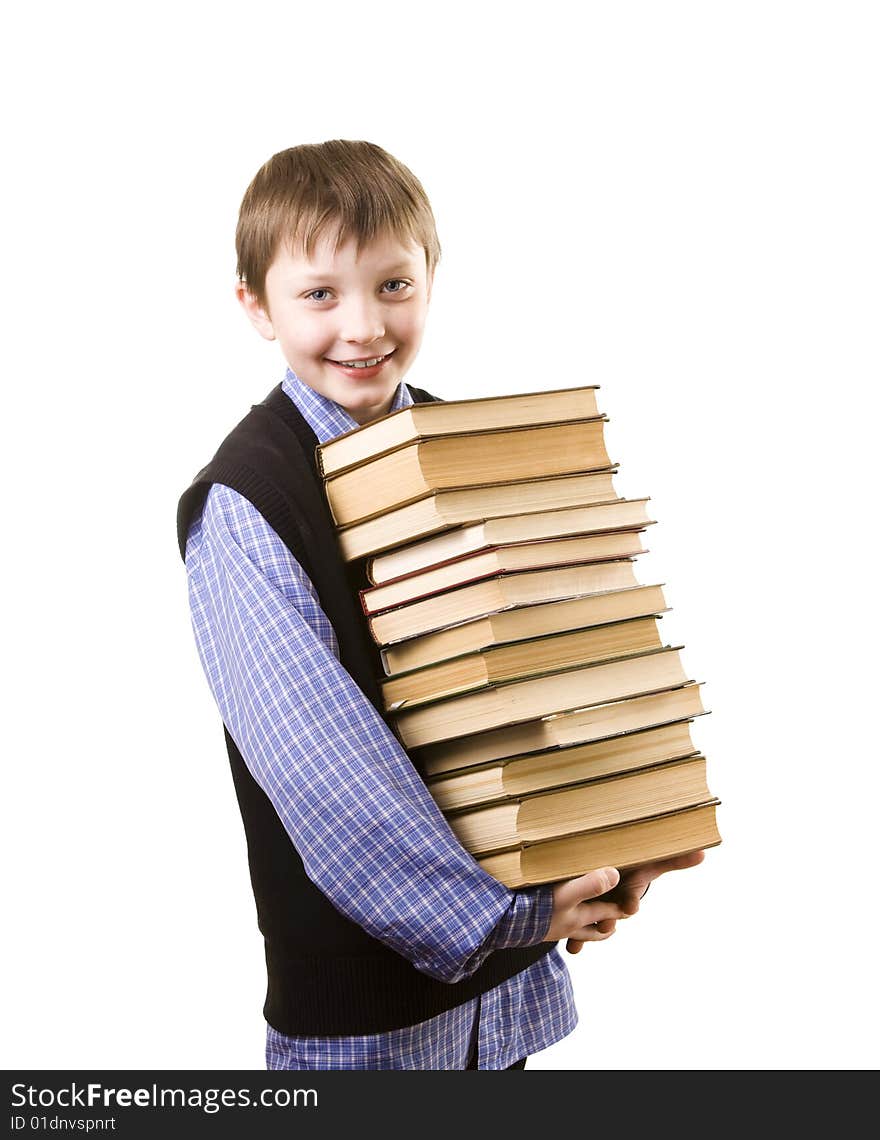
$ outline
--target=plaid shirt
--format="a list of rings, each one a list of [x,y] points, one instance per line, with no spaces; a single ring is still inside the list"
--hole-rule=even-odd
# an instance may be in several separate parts
[[[471,974],[493,949],[536,944],[547,930],[553,905],[549,886],[512,892],[483,871],[457,840],[395,736],[339,662],[336,637],[306,573],[251,503],[227,486],[214,484],[190,529],[186,552],[191,617],[199,656],[222,718],[252,774],[271,800],[311,878],[341,912],[431,976],[452,983]],[[266,1062],[268,1069],[461,1070],[477,1049],[480,1069],[503,1069],[567,1036],[577,1023],[571,979],[556,948],[526,970],[484,994],[417,1025],[375,1035],[290,1037],[267,1025]],[[344,409],[310,389],[288,370],[282,386],[323,443],[357,426]],[[399,386],[392,411],[413,403],[405,385]]]

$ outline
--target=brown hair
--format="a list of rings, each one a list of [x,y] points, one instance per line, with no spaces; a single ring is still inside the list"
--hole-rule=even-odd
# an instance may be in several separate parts
[[[421,184],[408,168],[377,145],[364,141],[336,139],[317,144],[304,144],[275,153],[256,173],[242,200],[236,232],[237,273],[250,292],[265,308],[265,277],[268,269],[282,243],[311,257],[317,240],[336,229],[335,249],[354,237],[357,247],[387,233],[406,243],[415,242],[425,249],[428,274],[433,272],[441,252],[431,205]]]

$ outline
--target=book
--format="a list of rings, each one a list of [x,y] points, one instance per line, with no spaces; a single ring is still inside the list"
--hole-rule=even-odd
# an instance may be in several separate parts
[[[522,480],[499,484],[486,484],[439,491],[380,515],[336,529],[342,558],[346,561],[353,561],[444,530],[485,519],[517,513],[531,513],[617,500],[613,479],[613,470]]]
[[[600,416],[596,396],[598,384],[572,388],[449,401],[439,401],[412,405],[389,414],[371,423],[353,429],[317,447],[316,454],[319,472],[326,477],[417,440],[424,434],[434,435],[503,429]]]
[[[367,559],[365,566],[366,576],[371,585],[378,585],[483,551],[514,544],[622,530],[641,530],[655,523],[647,511],[648,498],[630,500],[621,498],[615,501],[529,513],[500,516],[453,528],[428,538],[408,543]]]
[[[382,682],[381,687],[385,709],[391,709],[402,702],[408,707],[509,680],[571,666],[635,654],[663,647],[657,617],[650,616],[498,645],[399,675]]]
[[[714,797],[708,802],[648,818],[635,820],[601,829],[559,836],[476,859],[485,871],[511,889],[539,885],[575,877],[603,866],[612,866],[623,869],[716,846],[722,842],[715,815],[720,799]]]
[[[446,814],[447,822],[463,846],[476,858],[559,836],[599,829],[707,802],[712,797],[707,782],[706,757],[699,753],[694,756],[558,789],[518,796],[505,803],[485,805]]]
[[[637,585],[631,558],[599,562],[577,563],[567,566],[500,574],[367,617],[370,633],[379,646],[424,634],[508,608]]]
[[[604,420],[598,418],[553,424],[427,437],[372,459],[368,459],[342,473],[325,479],[324,489],[334,522],[340,527],[384,513],[433,491],[490,483],[501,483],[612,468],[604,439]],[[439,405],[420,405],[428,409]]]
[[[661,583],[631,586],[568,598],[513,606],[419,636],[412,637],[381,647],[380,654],[383,668],[389,676],[502,644],[633,618],[663,613],[668,610]]]
[[[394,726],[405,747],[416,747],[527,720],[580,705],[596,704],[672,687],[687,681],[679,653],[682,646],[669,646],[624,659],[555,671],[496,685],[480,691],[395,710]]]
[[[360,598],[365,614],[376,613],[466,584],[508,572],[538,569],[575,563],[606,561],[634,557],[646,552],[639,531],[617,531],[608,533],[504,545],[462,557],[361,591]]]
[[[620,734],[601,740],[504,758],[425,779],[433,798],[444,813],[583,782],[694,755],[700,750],[694,746],[690,728],[694,721],[690,719]]]
[[[595,742],[613,743],[625,735],[643,730],[671,724],[708,714],[702,699],[702,683],[690,680],[685,684],[650,693],[544,715],[534,719],[459,738],[445,740],[411,751],[412,760],[427,778],[455,772],[502,759]]]

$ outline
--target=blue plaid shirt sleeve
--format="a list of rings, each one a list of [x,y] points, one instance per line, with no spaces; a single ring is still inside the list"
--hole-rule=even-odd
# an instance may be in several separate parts
[[[552,891],[548,886],[513,892],[482,870],[456,838],[401,745],[339,661],[335,635],[304,570],[251,503],[226,486],[214,484],[189,534],[186,557],[191,616],[201,662],[223,719],[252,774],[270,798],[310,876],[337,909],[431,976],[452,984],[474,972],[493,949],[537,944],[547,931],[552,911]]]

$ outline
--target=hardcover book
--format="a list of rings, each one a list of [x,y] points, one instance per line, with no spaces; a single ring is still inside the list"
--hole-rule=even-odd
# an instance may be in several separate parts
[[[513,607],[568,598],[638,585],[632,560],[628,558],[609,561],[573,563],[565,566],[498,574],[478,582],[464,585],[369,616],[368,625],[374,640],[382,645],[434,631]]]
[[[630,500],[622,499],[573,507],[496,517],[457,527],[428,538],[406,544],[370,558],[366,561],[366,572],[369,583],[375,585],[440,566],[462,557],[505,546],[625,530],[642,530],[656,522],[648,515],[647,498]]]
[[[521,846],[515,849],[477,858],[483,869],[511,889],[550,883],[572,878],[602,866],[613,866],[621,870],[651,862],[717,846],[722,842],[715,811],[720,801],[717,797],[707,802],[649,818],[637,819],[598,830],[572,833]]]
[[[679,652],[682,646],[668,647],[612,661],[548,672],[491,686],[481,690],[409,707],[404,702],[395,715],[396,730],[405,746],[416,747],[531,719],[578,705],[599,704],[683,684],[689,679],[684,670]]]
[[[431,492],[419,499],[377,516],[339,528],[337,533],[344,560],[351,561],[391,549],[399,545],[458,526],[516,513],[528,513],[583,506],[593,503],[605,503],[618,499],[613,482],[614,469],[500,483],[474,483],[464,487]]]
[[[449,812],[446,816],[450,826],[466,848],[477,858],[525,846],[533,843],[610,827],[709,802],[712,798],[707,782],[705,756],[697,755],[562,788],[522,795],[504,802]]]
[[[498,645],[396,676],[383,682],[382,689],[386,708],[413,706],[543,672],[631,655],[662,647],[658,618],[651,616],[553,634],[547,636]]]
[[[598,384],[573,388],[509,395],[416,404],[389,414],[371,423],[351,430],[320,446],[317,452],[319,470],[325,478],[417,440],[423,436],[503,429],[595,417],[601,414],[597,405]]]
[[[411,749],[410,754],[415,764],[428,777],[450,773],[510,757],[598,742],[607,744],[639,731],[677,723],[709,714],[702,701],[702,682],[689,681],[668,689],[627,698],[620,698],[590,706],[573,708],[541,716],[527,721]],[[629,747],[631,742],[624,742],[621,747]]]
[[[601,740],[502,758],[429,777],[426,781],[437,804],[445,812],[504,801],[540,791],[588,781],[691,756],[697,753],[690,731],[691,719],[625,733]]]
[[[612,465],[605,446],[602,419],[592,419],[548,425],[428,437],[370,460],[325,480],[325,492],[334,520],[340,527],[387,512],[431,492],[468,486],[476,477],[481,485],[607,469]],[[479,470],[474,469],[473,453],[480,454]],[[419,405],[427,410],[441,405]]]
[[[574,563],[609,561],[635,557],[646,552],[639,531],[617,531],[607,533],[499,546],[449,561],[361,591],[362,606],[367,614],[376,613],[493,576],[517,571],[561,567]]]

